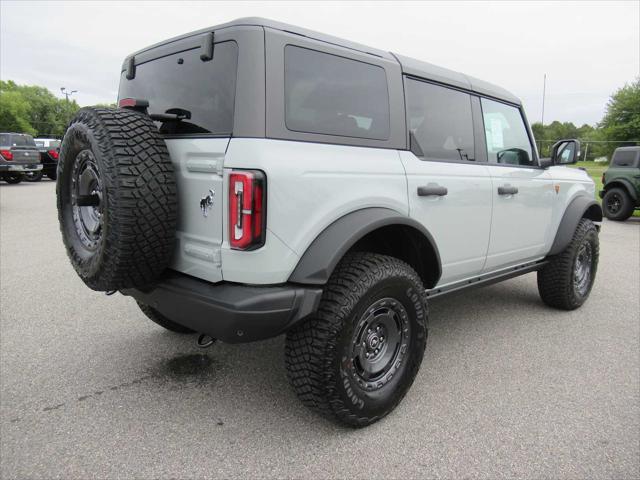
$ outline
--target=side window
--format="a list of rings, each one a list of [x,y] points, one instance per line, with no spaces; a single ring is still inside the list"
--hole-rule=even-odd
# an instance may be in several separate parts
[[[510,165],[534,166],[531,143],[522,117],[519,109],[499,102],[483,98],[481,101],[489,162]]]
[[[475,160],[475,156],[471,99],[469,94],[421,81],[407,78],[405,83],[407,99],[408,125],[410,130],[412,146],[412,151],[418,156],[431,160],[444,160],[471,161]]]
[[[616,166],[633,167],[635,162],[636,152],[631,150],[620,150],[615,153],[612,164]]]
[[[389,101],[386,73],[382,67],[288,44],[285,48],[285,121],[287,129],[300,132],[383,140],[388,139],[390,130]]]

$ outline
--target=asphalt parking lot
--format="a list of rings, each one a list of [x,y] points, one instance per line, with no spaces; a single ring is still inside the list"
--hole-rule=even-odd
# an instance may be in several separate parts
[[[493,286],[431,301],[430,333],[425,360],[412,389],[397,410],[381,422],[359,431],[333,425],[304,409],[288,386],[283,363],[283,339],[236,346],[220,344],[203,351],[195,347],[195,336],[172,335],[147,320],[130,298],[96,293],[84,287],[67,260],[56,221],[54,183],[44,179],[40,184],[0,185],[0,478],[161,478],[354,477],[358,478],[471,477],[640,478],[640,218],[621,223],[605,222],[601,236],[601,259],[594,292],[583,308],[573,312],[556,312],[540,303],[534,273]]]

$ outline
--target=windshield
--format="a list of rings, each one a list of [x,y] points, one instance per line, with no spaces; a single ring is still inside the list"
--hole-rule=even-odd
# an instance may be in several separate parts
[[[35,147],[36,145],[32,136],[25,134],[0,134],[0,145],[4,146],[31,147]]]
[[[215,43],[213,60],[201,61],[199,48],[192,49],[163,57],[136,66],[135,77],[129,81],[126,77],[126,72],[122,72],[118,99],[127,98],[143,99],[149,102],[149,114],[159,114],[172,113],[179,109],[187,112],[190,117],[180,120],[165,120],[157,123],[162,134],[192,134],[197,133],[232,134],[237,64],[237,44],[232,41]]]

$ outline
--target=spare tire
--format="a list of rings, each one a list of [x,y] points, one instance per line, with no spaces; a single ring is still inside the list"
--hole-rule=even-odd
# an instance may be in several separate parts
[[[90,288],[100,291],[109,291],[143,286],[153,282],[169,264],[174,249],[177,211],[177,193],[175,177],[168,150],[153,121],[146,115],[130,110],[96,108],[81,108],[69,125],[62,142],[57,170],[58,181],[56,187],[59,224],[68,255],[77,273]]]

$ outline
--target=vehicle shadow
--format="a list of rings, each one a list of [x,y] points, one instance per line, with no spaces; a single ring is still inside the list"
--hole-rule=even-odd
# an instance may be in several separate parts
[[[168,358],[159,359],[149,370],[148,377],[160,388],[169,394],[187,389],[200,389],[215,405],[220,417],[237,416],[250,414],[259,422],[285,421],[308,425],[311,421],[315,427],[330,431],[343,428],[321,418],[308,410],[298,401],[287,380],[284,362],[284,337],[254,343],[233,345],[217,343],[211,348],[203,350],[196,348],[195,341],[198,336],[191,335],[180,338],[179,352]],[[531,311],[544,315],[555,312],[542,304],[535,287],[530,281],[515,280],[504,283],[435,299],[431,302],[430,323],[430,336],[425,357],[446,351],[448,345],[465,341],[466,336],[474,336],[478,330],[508,328],[514,321],[514,312]],[[161,349],[166,342],[176,342],[175,335],[155,329],[150,335],[149,342]],[[211,403],[199,401],[188,404],[195,417],[210,418]],[[417,381],[428,382],[430,376],[424,375]],[[210,420],[218,422],[217,417]]]

